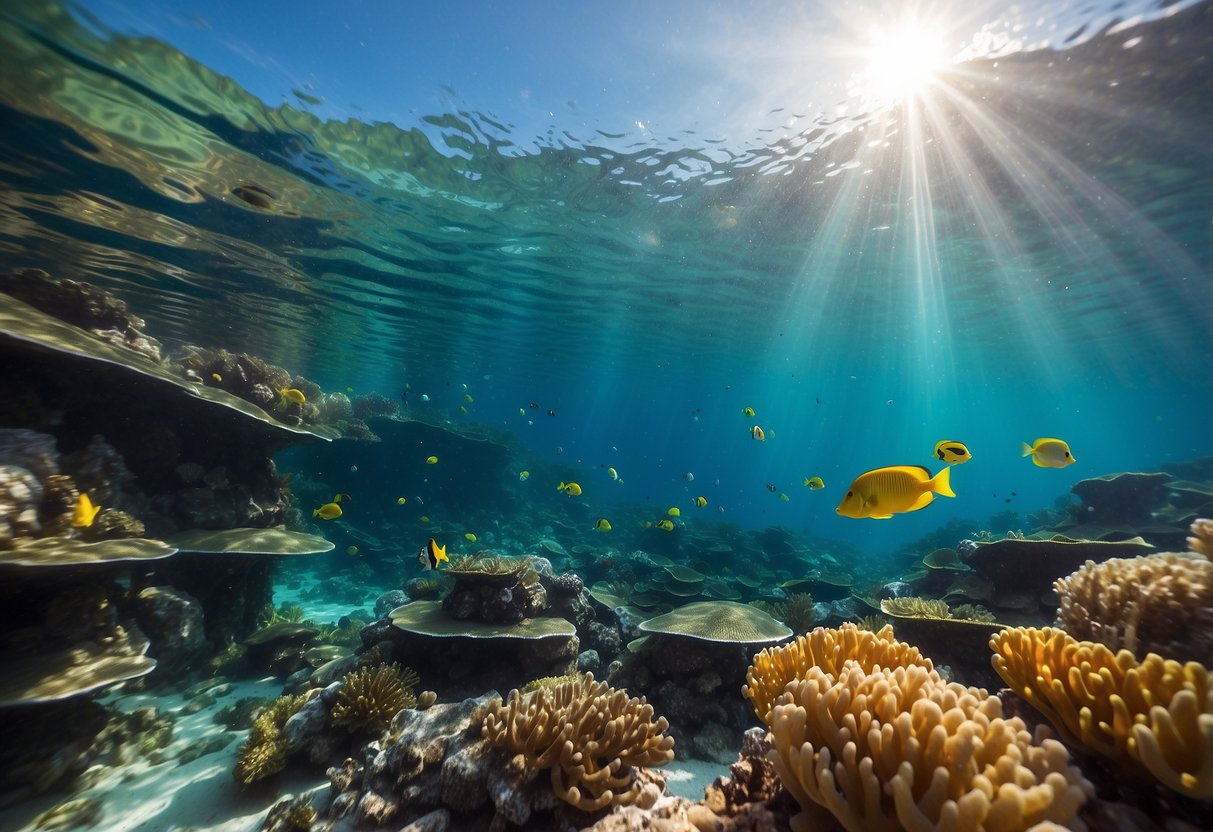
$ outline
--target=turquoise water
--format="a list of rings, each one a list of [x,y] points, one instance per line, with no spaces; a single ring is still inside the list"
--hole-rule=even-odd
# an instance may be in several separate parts
[[[711,502],[704,515],[756,529],[776,524],[854,545],[875,558],[953,520],[1041,509],[1084,478],[1213,454],[1209,219],[1213,17],[1208,3],[1140,7],[1141,25],[1112,25],[1106,16],[1081,36],[953,65],[922,95],[884,108],[834,107],[766,113],[744,137],[697,122],[615,133],[559,112],[539,134],[510,115],[459,106],[406,113],[397,122],[339,117],[306,95],[269,103],[161,38],[136,36],[129,25],[47,3],[23,3],[0,16],[0,245],[7,268],[30,266],[91,281],[123,297],[161,340],[251,352],[311,378],[328,390],[379,391],[430,417],[485,424],[517,437],[529,459],[578,471],[589,513],[683,505],[701,493]],[[957,497],[885,522],[839,518],[833,509],[856,474],[887,464],[933,465],[932,447],[943,438],[965,441],[975,458],[952,473]],[[1051,435],[1068,440],[1078,463],[1063,470],[1038,469],[1019,457],[1020,442]],[[414,496],[423,482],[379,483],[373,488]],[[470,512],[498,510],[476,504],[475,485],[462,497]],[[809,475],[825,479],[820,493],[801,486]],[[609,482],[604,466],[615,466],[624,484]],[[750,439],[756,422],[769,439]]]

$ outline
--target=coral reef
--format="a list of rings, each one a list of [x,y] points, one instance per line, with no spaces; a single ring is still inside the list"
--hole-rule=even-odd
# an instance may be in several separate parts
[[[1188,544],[1191,551],[1213,558],[1213,520],[1198,518],[1190,526],[1191,535],[1188,539]]]
[[[1019,718],[1003,718],[1000,701],[978,689],[945,683],[936,672],[920,665],[869,670],[849,659],[834,674],[813,666],[787,688],[787,698],[771,710],[770,722],[775,752],[771,757],[783,783],[804,810],[791,821],[793,830],[814,829],[824,806],[847,831],[917,829],[1024,830],[1046,822],[1068,824],[1092,791],[1058,741],[1038,736],[1035,742]]]
[[[653,708],[642,698],[632,698],[587,674],[577,681],[540,687],[527,695],[513,689],[506,700],[490,701],[482,728],[484,739],[522,755],[528,768],[549,769],[553,789],[561,799],[583,811],[592,812],[608,806],[635,803],[644,787],[634,774],[633,767],[658,765],[673,759],[674,739],[664,734],[669,725],[664,718],[653,719]]]
[[[346,727],[351,732],[379,732],[385,729],[395,714],[402,709],[412,707],[418,702],[414,690],[420,678],[411,670],[393,663],[361,668],[346,675],[336,703],[331,712],[333,725]]]
[[[994,667],[1011,688],[1047,718],[1066,740],[1123,763],[1136,762],[1167,786],[1186,795],[1203,798],[1213,797],[1213,677],[1202,665],[1192,662],[1184,664],[1149,653],[1140,663],[1127,649],[1115,653],[1104,645],[1078,641],[1057,628],[1018,628],[1003,630],[991,639]]]
[[[1202,555],[1193,553],[1162,553],[1143,557],[1108,560],[1098,564],[1089,562],[1071,575],[1054,583],[1061,600],[1056,624],[1077,640],[1100,642],[1113,651],[1125,649],[1140,657],[1152,652],[1181,662],[1194,661],[1213,668],[1213,563]]]
[[[790,593],[786,599],[771,602],[763,601],[756,601],[751,604],[784,624],[791,629],[793,633],[806,633],[811,629],[817,618],[812,596],[808,593]]]
[[[443,609],[456,619],[464,620],[468,619],[490,623],[507,624],[542,615],[547,607],[547,593],[532,562],[528,559],[504,557],[481,551],[468,556],[456,558],[443,573],[455,582],[453,589],[442,599]]]
[[[927,599],[916,596],[884,599],[880,602],[881,610],[887,615],[891,615],[903,617],[944,619],[953,618],[952,613],[947,603],[939,600]]]
[[[307,695],[281,697],[272,703],[255,718],[248,737],[237,752],[237,759],[233,772],[234,778],[244,786],[280,771],[285,767],[288,751],[282,732],[286,722],[304,706],[308,700]]]

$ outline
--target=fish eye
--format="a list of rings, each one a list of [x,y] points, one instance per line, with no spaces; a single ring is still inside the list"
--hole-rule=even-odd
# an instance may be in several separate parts
[[[1069,453],[1071,452],[1066,451],[1064,455],[1065,455],[1065,457],[1069,458],[1071,454]]]
[[[853,496],[853,492],[852,491],[848,491],[846,497],[849,498]]]

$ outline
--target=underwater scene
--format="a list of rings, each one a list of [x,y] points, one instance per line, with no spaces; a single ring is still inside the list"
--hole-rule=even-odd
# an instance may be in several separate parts
[[[0,14],[0,830],[287,832],[542,830],[1154,831],[1213,830],[1213,2],[1209,0],[848,2],[389,3],[13,0]]]

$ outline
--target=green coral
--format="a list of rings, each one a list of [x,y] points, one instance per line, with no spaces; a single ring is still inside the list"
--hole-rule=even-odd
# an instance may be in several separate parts
[[[891,598],[881,600],[880,605],[883,612],[888,615],[916,618],[939,619],[949,619],[953,617],[948,604],[941,600],[925,599],[916,595],[902,598]]]
[[[248,737],[237,752],[237,761],[232,774],[238,782],[246,785],[280,771],[286,766],[287,749],[281,733],[287,720],[301,709],[308,700],[306,695],[281,697],[273,702],[255,718]]]
[[[414,690],[419,681],[417,674],[409,668],[402,668],[396,663],[361,668],[346,675],[337,701],[332,710],[333,725],[346,727],[351,733],[359,731],[376,732],[385,730],[393,717],[400,710],[413,707],[417,702]]]

